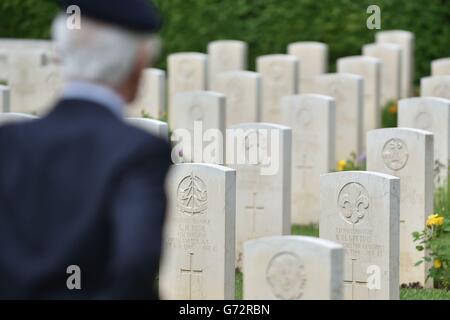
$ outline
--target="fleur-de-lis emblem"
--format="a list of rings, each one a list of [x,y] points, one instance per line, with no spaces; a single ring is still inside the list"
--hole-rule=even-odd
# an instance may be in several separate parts
[[[366,217],[368,213],[369,205],[369,199],[367,191],[361,184],[357,183],[349,183],[342,188],[339,194],[338,199],[338,205],[340,213],[343,219],[349,223],[356,224]]]

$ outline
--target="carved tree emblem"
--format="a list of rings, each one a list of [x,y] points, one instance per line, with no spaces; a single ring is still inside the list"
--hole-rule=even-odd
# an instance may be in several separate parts
[[[388,168],[392,170],[397,171],[405,167],[409,157],[408,149],[405,143],[400,139],[393,138],[387,141],[383,148],[382,155],[383,160],[385,164]]]
[[[301,259],[295,253],[287,252],[281,252],[274,256],[269,263],[266,272],[266,279],[275,297],[282,300],[296,300],[302,297],[307,279]]]
[[[206,185],[202,179],[201,179],[192,172],[191,174],[182,179],[178,186],[177,191],[177,204],[179,212],[186,215],[191,216],[204,214],[207,208],[208,202]]]
[[[341,190],[338,197],[338,205],[339,211],[343,219],[347,222],[351,224],[356,224],[362,220],[367,216],[369,207],[369,198],[367,190],[360,184],[352,182],[345,185]]]

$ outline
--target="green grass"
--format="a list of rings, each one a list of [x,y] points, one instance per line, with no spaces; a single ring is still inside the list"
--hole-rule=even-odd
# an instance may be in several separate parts
[[[443,290],[437,289],[400,289],[400,300],[450,300],[450,291]],[[319,233],[318,226],[314,225],[306,225],[302,226],[298,225],[292,225],[292,235],[298,235],[318,237]],[[243,273],[236,271],[235,294],[236,300],[242,300],[243,296]]]
[[[235,284],[235,299],[238,300],[242,300],[243,298],[243,275],[241,272],[237,271],[236,272],[235,277],[236,275]]]
[[[450,291],[443,290],[437,289],[401,289],[400,292],[400,299],[403,300],[450,300]]]
[[[293,225],[291,231],[292,235],[298,235],[315,237],[319,237],[319,230],[317,225]]]

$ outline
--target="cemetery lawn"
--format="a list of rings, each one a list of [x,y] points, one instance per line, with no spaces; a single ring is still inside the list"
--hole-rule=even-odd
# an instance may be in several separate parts
[[[450,300],[450,291],[443,290],[437,289],[400,289],[400,300]],[[314,225],[307,225],[303,226],[297,225],[292,225],[292,235],[299,235],[319,237],[319,232],[318,227]],[[236,300],[242,300],[243,296],[243,277],[242,273],[237,271],[236,273],[235,292],[235,296]]]

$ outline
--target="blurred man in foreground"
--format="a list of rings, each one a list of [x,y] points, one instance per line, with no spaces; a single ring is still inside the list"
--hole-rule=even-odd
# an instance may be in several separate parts
[[[51,299],[55,298],[106,299],[148,299],[157,298],[154,286],[161,250],[161,238],[166,202],[163,185],[170,162],[170,148],[166,142],[125,124],[121,116],[126,104],[135,98],[142,70],[147,67],[156,51],[154,34],[161,24],[156,9],[145,0],[63,0],[63,11],[72,4],[81,8],[81,29],[68,29],[66,14],[60,14],[53,23],[53,36],[60,53],[67,83],[61,99],[50,114],[43,119],[24,124],[7,126],[0,129],[0,299]]]

